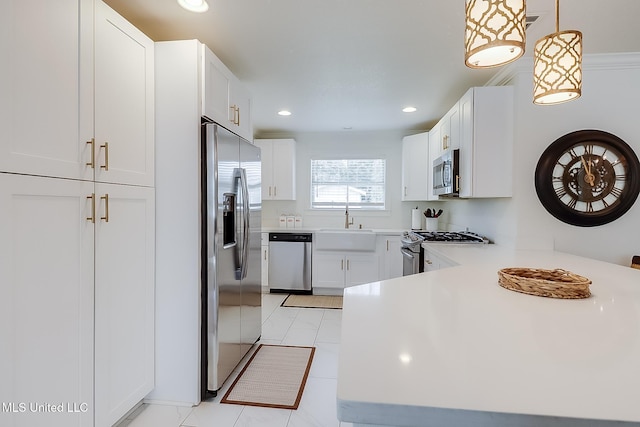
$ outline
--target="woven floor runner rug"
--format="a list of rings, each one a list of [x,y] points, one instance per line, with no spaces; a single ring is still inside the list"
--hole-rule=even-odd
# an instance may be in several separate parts
[[[301,399],[315,351],[315,347],[286,346],[261,344],[257,349],[221,401],[221,403],[288,409],[297,409]]]
[[[342,309],[343,300],[343,296],[305,295],[292,294],[287,297],[280,306],[287,307],[315,308],[334,309]]]

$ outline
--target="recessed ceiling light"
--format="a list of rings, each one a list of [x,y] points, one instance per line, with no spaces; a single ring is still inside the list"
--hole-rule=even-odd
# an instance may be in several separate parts
[[[205,0],[177,0],[179,5],[185,9],[189,11],[201,13],[207,11],[209,7]]]
[[[417,111],[417,108],[409,106],[404,108],[403,109],[402,111],[406,113],[409,113]]]
[[[286,110],[282,110],[278,112],[278,115],[285,116],[290,116],[292,113],[290,111]]]

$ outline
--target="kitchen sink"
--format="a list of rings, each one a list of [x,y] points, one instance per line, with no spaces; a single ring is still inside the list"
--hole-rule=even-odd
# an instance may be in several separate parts
[[[364,229],[321,229],[315,233],[314,240],[315,250],[355,251],[375,251],[376,247],[376,234],[372,230]]]

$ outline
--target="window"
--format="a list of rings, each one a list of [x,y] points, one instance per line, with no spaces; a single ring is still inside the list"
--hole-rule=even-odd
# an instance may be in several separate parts
[[[386,159],[350,159],[332,160],[324,159],[322,160],[311,160],[311,208],[318,209],[367,209],[381,210],[385,208],[385,181]]]

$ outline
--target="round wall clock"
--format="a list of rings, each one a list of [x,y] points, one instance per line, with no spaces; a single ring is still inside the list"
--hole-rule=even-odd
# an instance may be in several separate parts
[[[615,135],[600,130],[581,130],[564,135],[552,143],[543,153],[538,162],[535,173],[535,187],[539,199],[548,212],[558,219],[566,223],[584,227],[601,225],[614,221],[628,211],[636,200],[640,191],[640,163],[637,156],[631,147]]]

